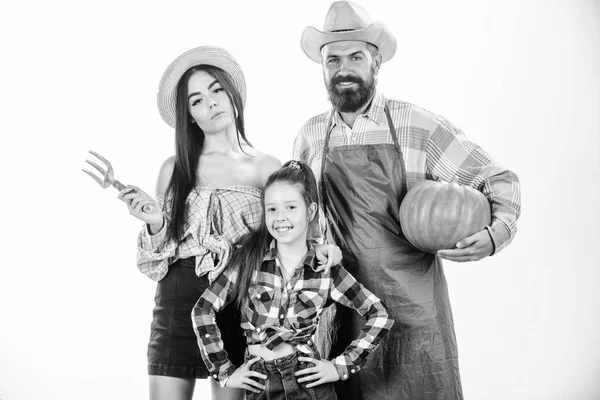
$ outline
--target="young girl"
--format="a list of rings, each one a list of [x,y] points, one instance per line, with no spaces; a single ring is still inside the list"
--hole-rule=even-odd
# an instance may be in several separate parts
[[[307,242],[307,230],[317,214],[317,186],[313,173],[306,164],[291,160],[268,178],[262,196],[264,214],[261,224],[255,231],[244,236],[233,256],[229,267],[204,293],[193,309],[192,316],[202,355],[211,375],[221,386],[246,389],[249,399],[336,399],[332,382],[345,379],[357,372],[393,324],[382,302],[360,284],[340,264],[324,271],[316,271],[315,255],[312,243]],[[320,314],[334,302],[353,308],[368,319],[360,334],[341,355],[332,360],[322,360],[311,338]],[[221,331],[215,321],[215,314],[235,300],[241,310],[241,326],[247,338],[246,362],[238,368],[230,361],[221,339]]]
[[[269,174],[280,167],[279,160],[252,148],[246,138],[244,127],[244,109],[246,90],[244,75],[237,61],[224,49],[212,46],[201,46],[183,53],[168,66],[159,84],[158,107],[163,120],[175,130],[175,155],[165,161],[159,173],[156,194],[158,201],[133,185],[120,192],[119,198],[127,203],[131,214],[146,223],[138,238],[138,267],[145,274],[158,282],[148,352],[148,366],[151,399],[188,400],[192,398],[195,379],[208,377],[193,330],[190,311],[202,293],[227,265],[232,245],[244,234],[257,227],[262,218],[261,190]],[[245,345],[234,307],[230,307],[217,318],[225,333],[224,341],[233,361],[238,365],[242,363]],[[221,400],[243,399],[243,390],[223,389],[214,384],[212,390],[213,398]],[[321,256],[331,253],[333,262],[342,258],[339,249],[323,246]],[[154,211],[147,213],[143,211],[144,205],[151,205]]]

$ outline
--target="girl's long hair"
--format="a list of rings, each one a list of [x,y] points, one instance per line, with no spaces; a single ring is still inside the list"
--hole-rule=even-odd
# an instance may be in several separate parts
[[[191,191],[198,183],[198,168],[200,156],[203,148],[205,137],[204,133],[194,121],[189,112],[188,93],[188,80],[196,71],[205,71],[216,79],[227,93],[236,114],[235,122],[238,144],[241,149],[240,137],[247,144],[251,146],[245,135],[243,106],[241,96],[228,73],[221,69],[210,65],[200,65],[188,69],[179,80],[176,93],[175,160],[173,172],[166,190],[165,199],[170,199],[170,210],[163,210],[169,212],[170,222],[167,229],[167,238],[172,240],[179,241],[184,232],[184,225],[187,215],[186,201]],[[169,203],[165,201],[165,209]]]
[[[265,191],[273,184],[277,182],[283,182],[298,186],[308,209],[312,203],[318,204],[318,194],[315,176],[309,166],[299,161],[289,161],[269,176],[262,192],[261,201],[263,212],[261,223],[257,229],[248,233],[241,238],[236,249],[233,254],[228,267],[237,270],[237,277],[233,289],[233,295],[239,308],[244,307],[249,288],[253,283],[254,274],[259,271],[264,258],[267,254],[273,237],[269,232],[266,224],[265,209]],[[318,212],[318,205],[315,215],[309,224],[316,223]]]

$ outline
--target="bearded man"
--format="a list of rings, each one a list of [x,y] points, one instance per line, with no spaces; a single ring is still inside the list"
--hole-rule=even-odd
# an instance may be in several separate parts
[[[517,231],[516,222],[520,214],[520,190],[518,176],[493,161],[490,155],[444,118],[412,104],[387,98],[377,88],[377,75],[382,64],[395,56],[396,40],[382,23],[372,22],[363,8],[346,0],[331,4],[322,32],[309,26],[302,33],[301,48],[311,60],[321,63],[332,109],[311,119],[301,128],[294,145],[294,157],[309,164],[319,180],[322,206],[326,218],[327,240],[340,246],[344,254],[344,266],[365,286],[383,300],[395,322],[391,332],[362,368],[339,372],[341,380],[335,384],[339,399],[407,399],[463,399],[453,321],[441,258],[457,261],[473,261],[498,253],[511,242]],[[435,254],[423,253],[411,245],[403,234],[397,213],[406,192],[416,183],[426,179],[457,183],[481,190],[491,204],[492,223],[484,229],[459,241],[454,249],[442,250]],[[335,333],[329,357],[337,356],[360,331],[365,320],[350,310],[338,307],[335,319]]]

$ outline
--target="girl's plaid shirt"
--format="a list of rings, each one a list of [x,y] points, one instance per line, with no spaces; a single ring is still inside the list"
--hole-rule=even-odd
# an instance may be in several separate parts
[[[382,301],[360,284],[340,264],[327,271],[315,272],[317,262],[311,242],[304,262],[296,269],[288,284],[284,283],[280,270],[274,241],[259,270],[253,277],[254,285],[249,288],[247,306],[241,310],[241,325],[245,332],[248,345],[261,344],[271,349],[284,342],[296,345],[297,350],[314,357],[311,338],[316,329],[318,319],[326,307],[336,302],[354,309],[368,320],[358,336],[346,349],[344,353],[332,360],[342,380],[357,372],[393,324]],[[227,357],[215,318],[216,313],[233,300],[232,294],[233,285],[237,278],[237,271],[227,268],[204,293],[195,306],[192,312],[193,321],[204,361],[214,379],[221,381],[229,377],[236,368]]]

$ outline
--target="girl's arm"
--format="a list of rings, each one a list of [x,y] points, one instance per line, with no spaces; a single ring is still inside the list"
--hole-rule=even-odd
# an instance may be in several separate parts
[[[192,310],[192,320],[194,328],[203,360],[212,377],[223,386],[225,381],[229,378],[236,369],[235,365],[229,360],[222,341],[221,334],[216,322],[216,313],[223,309],[228,303],[232,301],[232,291],[233,285],[237,277],[237,271],[231,268],[227,268],[204,292]]]
[[[367,322],[356,339],[345,349],[344,353],[332,360],[338,372],[340,379],[345,380],[352,374],[356,373],[366,361],[367,357],[379,344],[381,340],[391,328],[394,322],[389,316],[386,308],[381,300],[359,283],[350,273],[339,265],[331,269],[331,280],[330,295],[331,299],[347,307],[355,309],[358,313],[367,318]]]

